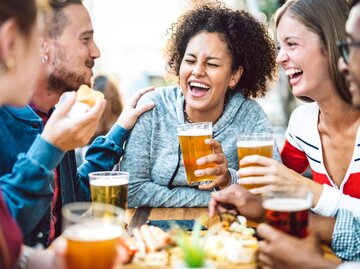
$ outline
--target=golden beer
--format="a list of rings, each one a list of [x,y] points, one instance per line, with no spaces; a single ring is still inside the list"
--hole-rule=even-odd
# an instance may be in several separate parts
[[[121,171],[103,171],[97,172],[89,173],[91,196],[92,202],[96,202],[110,204],[117,206],[125,210],[127,209],[127,196],[129,177],[129,173]]]
[[[67,249],[65,258],[67,264],[66,268],[71,269],[90,269],[94,268],[101,269],[106,269],[113,268],[117,257],[117,245],[124,230],[126,214],[124,210],[113,205],[109,204],[90,202],[75,202],[63,206],[62,211],[63,221],[62,225],[64,230],[62,235],[67,241]]]
[[[217,166],[213,163],[204,165],[197,165],[196,160],[200,158],[214,153],[212,146],[205,144],[205,139],[212,138],[212,128],[208,129],[186,129],[187,126],[192,125],[190,124],[178,126],[178,134],[180,146],[182,152],[184,165],[186,173],[188,185],[193,186],[202,184],[207,183],[215,179],[215,176],[206,176],[196,177],[194,174],[195,170],[208,168]],[[205,123],[210,125],[211,128],[211,123]],[[184,126],[184,128],[182,129],[179,128]],[[199,124],[205,124],[203,123],[196,123]]]
[[[95,202],[110,204],[120,207],[125,210],[127,209],[127,201],[128,183],[128,179],[114,178],[115,179],[109,178],[110,179],[104,178],[93,180],[90,181],[91,197],[92,201]]]
[[[262,134],[265,135],[270,135],[269,139],[262,141],[263,138],[260,138],[258,142],[256,136],[256,133],[255,136],[254,140],[246,140],[246,137],[243,141],[242,139],[238,137],[237,143],[238,161],[239,161],[246,156],[254,155],[258,155],[270,158],[272,158],[273,154],[273,147],[274,143],[273,141],[272,134]],[[242,184],[243,187],[247,189],[258,188],[264,186],[264,184]],[[242,168],[250,166],[259,166],[255,163],[251,163],[251,164],[239,166]],[[250,135],[249,134],[249,139],[251,139]]]
[[[79,224],[68,227],[64,232],[64,236],[67,240],[67,249],[66,258],[68,269],[90,269],[94,268],[99,269],[106,269],[113,268],[116,258],[116,248],[123,230],[119,226],[108,224],[97,224],[91,225],[86,223],[84,224]]]

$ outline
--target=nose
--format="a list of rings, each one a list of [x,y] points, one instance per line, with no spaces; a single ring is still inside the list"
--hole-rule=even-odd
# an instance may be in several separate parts
[[[192,74],[196,77],[204,76],[205,75],[205,71],[204,67],[202,63],[199,63],[195,65],[193,69]]]
[[[100,56],[100,51],[94,40],[93,40],[92,44],[90,48],[90,56],[94,59],[99,58]]]
[[[347,75],[348,73],[348,64],[346,63],[345,62],[343,58],[341,56],[338,61],[338,69],[343,75]]]
[[[285,50],[281,48],[280,48],[278,52],[278,54],[276,58],[276,62],[277,64],[281,64],[285,62],[289,59],[289,57]]]

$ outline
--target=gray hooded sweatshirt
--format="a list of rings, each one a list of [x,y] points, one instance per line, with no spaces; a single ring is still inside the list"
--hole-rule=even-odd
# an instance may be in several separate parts
[[[200,190],[196,187],[188,187],[186,179],[186,175],[179,147],[177,132],[177,125],[185,123],[183,111],[184,103],[184,97],[180,88],[177,85],[158,89],[145,95],[139,102],[139,104],[151,101],[155,103],[154,109],[142,115],[134,127],[127,141],[124,155],[120,164],[121,171],[126,171],[130,173],[128,192],[128,207],[207,207],[211,192]],[[270,121],[260,106],[256,101],[245,98],[242,93],[238,92],[229,95],[223,114],[213,127],[213,138],[220,142],[228,162],[228,166],[231,176],[232,184],[236,184],[238,178],[235,172],[239,169],[237,157],[236,135],[240,133],[272,132]],[[274,149],[274,158],[280,160],[278,149],[275,144]]]

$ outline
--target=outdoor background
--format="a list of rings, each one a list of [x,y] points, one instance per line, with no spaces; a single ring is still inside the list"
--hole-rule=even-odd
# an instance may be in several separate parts
[[[166,41],[165,34],[168,27],[177,19],[179,15],[195,3],[207,1],[196,0],[83,0],[91,15],[95,32],[95,40],[101,52],[101,57],[96,61],[95,70],[95,75],[102,74],[111,76],[117,83],[124,100],[128,99],[136,90],[150,85],[159,86],[164,85],[165,63],[162,54],[162,49]],[[270,90],[265,98],[257,99],[269,116],[274,128],[278,145],[281,149],[284,139],[284,134],[290,113],[299,102],[293,98],[287,84],[287,80],[280,69],[278,83],[269,86]],[[225,4],[232,8],[247,10],[260,20],[269,25],[269,31],[274,32],[271,23],[271,17],[277,8],[283,3],[279,0],[222,0]]]

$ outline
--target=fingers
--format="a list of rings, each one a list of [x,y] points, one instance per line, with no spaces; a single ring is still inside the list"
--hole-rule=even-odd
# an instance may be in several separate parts
[[[205,144],[213,146],[214,152],[218,154],[223,154],[223,152],[222,148],[221,143],[214,139],[205,139]]]
[[[135,108],[140,98],[146,93],[150,91],[152,91],[156,88],[153,86],[149,86],[151,87],[147,87],[136,92],[132,98],[130,99],[130,103],[133,108]]]
[[[208,206],[209,213],[209,217],[211,217],[215,216],[216,211],[216,207],[217,203],[215,199],[211,198],[209,203]]]
[[[135,113],[137,117],[138,117],[143,114],[143,113],[152,109],[155,105],[155,103],[154,102],[151,102],[147,103],[135,108]]]
[[[62,95],[60,99],[59,104],[55,110],[52,116],[55,118],[65,117],[71,109],[71,108],[74,104],[76,99],[76,92],[74,91],[70,92],[66,92],[63,94]]]
[[[66,256],[67,247],[67,243],[65,239],[63,238],[59,238],[54,242],[55,254],[55,268],[58,269],[63,269],[67,268],[66,259],[65,254]]]
[[[258,225],[257,229],[257,233],[268,242],[281,242],[282,238],[286,235],[280,231],[274,228],[267,224],[263,223],[262,223]]]
[[[74,121],[75,124],[78,124],[84,126],[88,125],[88,127],[91,127],[92,126],[87,124],[92,123],[97,124],[103,113],[105,109],[106,103],[105,99],[102,100],[98,101],[89,111],[80,116],[75,118]]]
[[[255,163],[261,166],[270,166],[273,164],[277,163],[277,161],[273,159],[258,155],[251,155],[245,157],[240,160],[240,165],[243,166],[253,164]]]
[[[275,183],[277,181],[271,176],[251,176],[249,177],[240,177],[237,181],[238,184],[262,184],[266,185]]]

